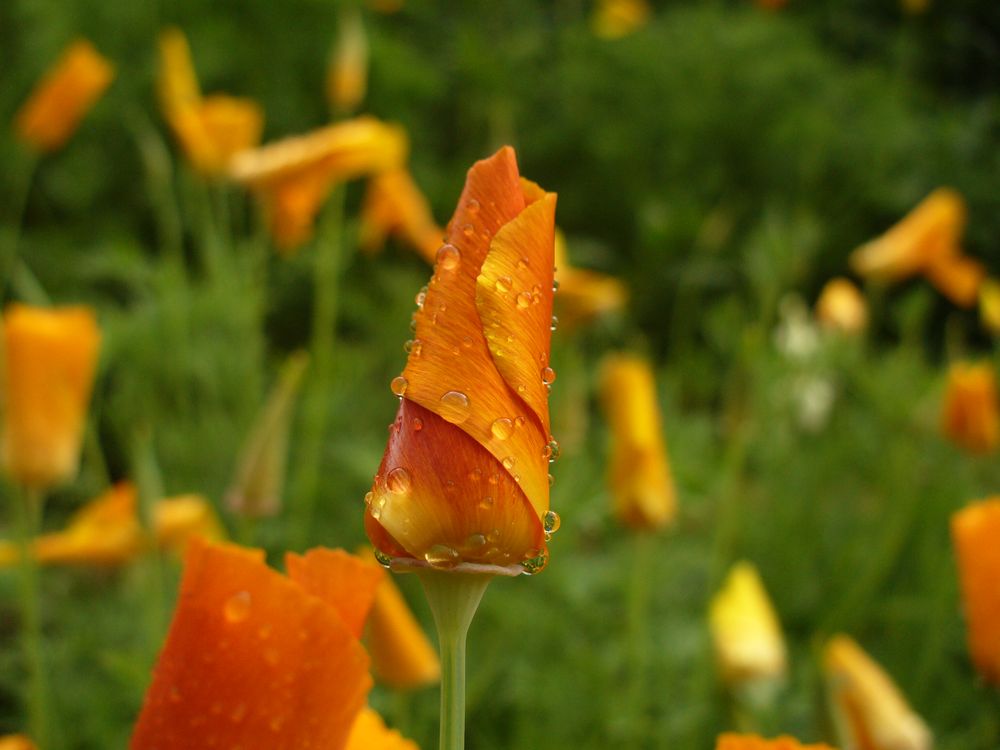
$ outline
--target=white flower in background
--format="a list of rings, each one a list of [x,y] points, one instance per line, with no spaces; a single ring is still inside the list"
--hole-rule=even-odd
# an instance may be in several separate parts
[[[782,299],[779,305],[779,321],[774,333],[774,342],[777,349],[789,359],[800,362],[808,359],[818,351],[820,343],[820,331],[808,307],[799,295],[789,294]]]

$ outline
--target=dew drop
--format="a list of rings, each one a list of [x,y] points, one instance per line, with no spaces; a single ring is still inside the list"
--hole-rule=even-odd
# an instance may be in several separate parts
[[[552,474],[548,474],[548,483],[550,487],[554,485],[555,478]]]
[[[417,417],[412,420],[412,427],[415,432],[420,432],[423,428],[423,419]]]
[[[370,508],[369,511],[372,517],[376,521],[380,519],[382,512],[382,507],[377,505]]]
[[[227,621],[231,623],[238,623],[246,620],[250,613],[252,600],[249,592],[244,590],[233,595],[224,603],[224,615]]]
[[[405,393],[408,386],[408,382],[406,378],[401,375],[396,377],[391,381],[390,386],[391,391],[397,396],[402,397]]]
[[[560,448],[559,444],[556,440],[552,439],[546,445],[543,449],[543,457],[547,459],[551,463],[558,459],[560,452]]]
[[[485,535],[478,533],[473,533],[465,540],[465,548],[472,550],[478,550],[485,546],[487,542]]]
[[[552,290],[554,293],[557,292],[560,286],[560,282],[559,281],[554,279],[553,282],[552,286]]]
[[[365,494],[364,498],[364,502],[366,506],[370,507],[372,505],[374,494],[371,490]]]
[[[528,292],[522,292],[517,295],[516,302],[518,309],[525,309],[529,307],[532,303],[532,295]]]
[[[465,237],[471,237],[474,235],[475,231],[474,227],[470,224],[465,224],[462,228],[462,232]]]
[[[481,469],[477,468],[469,472],[469,477],[470,481],[476,482],[481,481],[482,473]]]
[[[423,554],[426,561],[432,567],[442,569],[449,569],[455,567],[458,563],[460,559],[458,551],[451,547],[443,544],[435,544]]]
[[[509,470],[513,468],[516,462],[515,458],[511,456],[507,456],[502,460],[502,464],[504,468]]]
[[[517,264],[517,268],[522,271],[527,269],[529,265],[527,257],[523,257],[519,259]]]
[[[546,533],[554,533],[560,528],[561,522],[560,516],[555,511],[549,510],[543,516],[543,528]]]
[[[415,297],[415,303],[419,309],[423,309],[426,299],[428,288],[425,284],[418,292]]]
[[[415,333],[417,329],[417,322],[415,314],[411,316],[411,320],[409,326],[411,332]]]
[[[500,440],[506,440],[514,433],[514,424],[512,420],[508,418],[501,418],[494,421],[491,426],[491,430],[494,437]]]
[[[533,575],[539,573],[547,566],[549,558],[549,552],[545,549],[529,552],[527,558],[521,561],[521,565],[524,567],[525,571],[528,575]]]
[[[391,564],[391,557],[387,555],[387,554],[376,548],[374,551],[374,555],[378,563],[384,567],[389,568]]]
[[[233,723],[238,723],[242,721],[247,712],[246,704],[240,703],[235,707],[234,707],[230,714],[230,718]]]
[[[471,348],[473,344],[473,339],[469,336],[465,336],[462,341],[462,346],[466,348]]]
[[[440,416],[450,423],[457,424],[463,423],[469,418],[470,412],[470,405],[469,400],[465,393],[458,391],[448,391],[440,398]]]
[[[404,467],[396,467],[387,474],[386,484],[391,493],[402,495],[409,492],[411,485],[411,478],[409,473]]]
[[[523,427],[526,421],[525,417],[521,416],[517,416],[514,421],[516,427]]]
[[[451,244],[444,244],[438,249],[436,257],[437,264],[442,270],[449,271],[455,270],[459,266],[461,258],[460,250]]]
[[[551,385],[556,379],[556,374],[554,370],[550,367],[546,367],[542,369],[541,374],[542,382],[547,385]]]
[[[554,332],[557,330],[558,324],[559,322],[557,317],[553,315],[551,320],[550,329],[550,330]]]
[[[466,207],[467,211],[471,214],[475,214],[479,212],[480,208],[480,204],[478,200],[475,199],[471,199],[467,202]]]
[[[495,283],[495,288],[502,293],[506,293],[510,291],[512,287],[512,279],[508,276],[502,276],[497,279]]]
[[[491,496],[485,496],[479,503],[480,508],[484,510],[490,510],[493,506],[494,502],[494,498]]]

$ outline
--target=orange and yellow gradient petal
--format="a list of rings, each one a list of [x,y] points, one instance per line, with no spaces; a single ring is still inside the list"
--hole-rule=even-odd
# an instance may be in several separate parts
[[[942,431],[950,440],[968,452],[975,454],[987,454],[993,452],[1000,441],[1000,399],[998,395],[996,377],[992,366],[989,362],[975,363],[958,362],[953,364],[949,369],[941,419]]]
[[[967,639],[973,663],[986,680],[994,684],[1000,684],[1000,588],[996,585],[1000,577],[1000,545],[996,544],[1000,536],[1000,497],[994,497],[969,505],[952,516],[951,533],[957,559],[960,584],[967,627]]]

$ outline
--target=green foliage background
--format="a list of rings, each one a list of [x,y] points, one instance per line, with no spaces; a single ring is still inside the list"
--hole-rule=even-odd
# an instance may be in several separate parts
[[[998,693],[980,684],[967,661],[947,525],[951,511],[1000,487],[996,461],[964,456],[936,434],[944,360],[970,353],[993,355],[972,314],[958,311],[916,281],[879,298],[872,335],[864,343],[827,341],[806,361],[789,359],[772,344],[782,299],[793,290],[809,301],[857,244],[882,231],[938,184],[956,186],[970,203],[966,250],[995,269],[1000,220],[995,182],[1000,164],[1000,9],[990,0],[937,1],[921,16],[905,16],[893,0],[792,1],[786,12],[764,13],[744,2],[659,2],[651,24],[621,41],[594,37],[583,2],[409,3],[395,16],[367,15],[373,63],[366,111],[405,125],[412,142],[411,168],[442,222],[450,215],[467,166],[504,142],[516,145],[523,172],[559,195],[559,214],[575,263],[623,276],[633,292],[629,313],[558,341],[553,412],[563,446],[552,503],[563,517],[548,570],[536,578],[495,583],[471,632],[469,746],[475,748],[707,747],[737,720],[716,678],[705,623],[707,602],[731,562],[744,556],[759,565],[785,627],[793,657],[791,677],[772,712],[755,719],[760,730],[830,740],[817,663],[824,637],[848,631],[885,666],[935,731],[941,750],[988,750],[1000,745]],[[240,231],[215,275],[204,263],[205,221],[219,205],[180,162],[155,106],[155,35],[170,22],[186,30],[205,90],[252,96],[265,107],[267,139],[310,129],[329,120],[322,94],[325,62],[336,28],[338,4],[316,0],[134,1],[117,0],[11,0],[0,7],[0,120],[9,121],[34,82],[69,39],[83,34],[118,65],[118,79],[65,150],[41,162],[28,199],[19,252],[54,301],[95,304],[106,336],[93,418],[113,479],[145,471],[145,486],[222,498],[241,441],[281,358],[310,339],[312,250],[283,262],[262,247],[251,207],[235,190],[224,195]],[[173,601],[174,564],[152,606],[147,591],[163,571],[143,562],[119,571],[45,570],[46,635],[62,748],[124,747]],[[429,269],[403,248],[377,257],[345,256],[330,425],[323,449],[322,490],[306,542],[351,548],[362,540],[361,499],[379,462],[395,402],[386,385],[402,366],[406,321]],[[654,356],[682,511],[675,530],[641,541],[614,524],[605,483],[606,434],[593,398],[601,352],[616,346],[634,346]],[[0,731],[22,729],[14,576],[0,571]],[[377,688],[373,702],[425,748],[434,746],[436,699],[433,689],[401,700]],[[830,422],[816,433],[800,427],[793,393],[805,374],[831,381],[836,397]],[[87,455],[79,482],[51,497],[46,524],[54,528],[107,481],[99,463]],[[10,237],[25,156],[7,130],[0,140],[3,231]],[[189,279],[183,282],[164,259],[163,189],[179,201]],[[258,531],[273,558],[294,542],[296,497],[294,435],[288,513]],[[650,590],[645,616],[628,611],[642,585]],[[362,187],[348,186],[348,217],[355,217]]]

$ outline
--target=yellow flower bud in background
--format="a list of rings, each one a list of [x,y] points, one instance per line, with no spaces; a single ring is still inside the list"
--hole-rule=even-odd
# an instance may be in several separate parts
[[[676,497],[664,440],[653,370],[646,360],[634,355],[617,354],[608,357],[603,366],[601,380],[601,396],[605,414],[610,426],[612,447],[609,482],[617,516],[625,524],[639,530],[659,528],[673,521],[676,511]]]
[[[985,679],[1000,685],[1000,560],[1000,495],[968,505],[954,514],[951,520],[951,533],[957,559],[960,585],[968,631],[968,643],[973,663]]]
[[[979,311],[981,324],[994,336],[1000,336],[1000,282],[994,279],[985,279],[979,289]]]
[[[79,39],[68,46],[59,59],[37,86],[16,115],[15,130],[19,139],[39,152],[51,152],[63,146],[74,133],[82,119],[109,86],[115,75],[113,66],[87,40]]]
[[[37,750],[36,746],[26,735],[7,735],[0,737],[0,750]]]
[[[80,448],[97,361],[100,335],[93,312],[85,307],[46,309],[12,303],[3,314],[4,341],[3,430],[0,446],[4,469],[13,480],[25,486],[44,488],[72,479],[77,473]]]
[[[1000,439],[1000,404],[998,400],[996,378],[991,364],[985,362],[977,364],[958,362],[949,368],[941,420],[942,430],[946,437],[970,453],[983,454],[994,452]]]
[[[136,512],[136,489],[131,483],[123,482],[112,487],[84,506],[72,516],[64,530],[42,535],[35,540],[33,549],[36,560],[44,564],[64,564],[119,565],[133,559],[144,546],[144,536]]]
[[[955,304],[964,308],[971,308],[976,304],[981,286],[986,277],[986,268],[976,260],[960,254],[944,255],[934,259],[926,270],[926,277],[938,291]]]
[[[647,0],[598,0],[591,18],[591,29],[596,36],[607,39],[618,39],[629,35],[647,24],[652,14],[652,10]]]
[[[730,687],[737,688],[748,684],[773,685],[784,679],[787,669],[786,650],[778,618],[756,569],[750,562],[740,561],[733,566],[725,582],[710,604],[709,623],[719,669],[723,679]]]
[[[285,364],[277,382],[257,417],[254,425],[241,451],[235,476],[226,495],[227,506],[236,514],[249,519],[276,515],[281,507],[284,491],[289,435],[295,404],[309,359],[305,352],[297,352],[291,356]]]
[[[816,303],[816,317],[823,326],[829,329],[850,334],[858,333],[866,328],[868,321],[868,310],[864,297],[856,285],[846,278],[839,277],[831,280],[824,286]]]
[[[844,747],[860,750],[929,750],[932,746],[932,735],[925,723],[910,707],[897,687],[883,669],[862,650],[855,641],[845,635],[836,635],[828,643],[825,649],[823,666],[829,701],[835,723]]]
[[[191,538],[198,537],[211,541],[224,540],[227,536],[209,500],[197,494],[186,494],[158,500],[154,505],[152,517],[153,535],[158,547],[182,554]]]
[[[357,109],[365,97],[367,86],[369,52],[367,36],[360,12],[356,9],[348,9],[340,14],[337,39],[328,66],[326,80],[326,89],[328,101],[334,112],[349,113]]]

